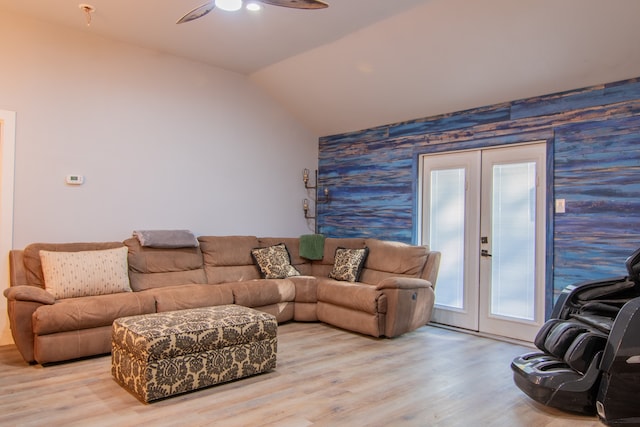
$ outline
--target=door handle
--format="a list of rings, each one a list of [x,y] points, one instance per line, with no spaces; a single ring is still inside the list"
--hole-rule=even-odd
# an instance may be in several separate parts
[[[493,256],[487,251],[489,250],[483,249],[481,251],[481,256],[485,257],[489,257]]]

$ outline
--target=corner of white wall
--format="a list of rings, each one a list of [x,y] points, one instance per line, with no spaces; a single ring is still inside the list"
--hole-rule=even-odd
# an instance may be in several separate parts
[[[15,124],[16,112],[0,110],[0,207],[0,288],[3,292],[9,285],[9,252],[12,248],[13,238],[13,200],[14,178],[15,140]],[[0,345],[5,345],[13,343],[10,331],[7,312],[7,301],[4,297],[0,297]]]

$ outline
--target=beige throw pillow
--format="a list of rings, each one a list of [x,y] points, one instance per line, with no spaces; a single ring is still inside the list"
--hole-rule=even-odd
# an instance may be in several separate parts
[[[360,274],[364,266],[369,251],[368,247],[360,249],[350,249],[338,247],[335,253],[335,260],[333,268],[329,275],[329,277],[336,280],[352,282],[356,282],[359,280]]]
[[[118,293],[123,292],[131,292],[128,273],[127,255],[128,251],[127,246],[115,249],[71,252],[62,252],[41,250],[40,255],[45,285],[46,290],[57,299]]]
[[[263,278],[270,279],[280,279],[300,275],[299,271],[291,265],[290,256],[285,244],[281,243],[273,246],[262,248],[255,248],[250,251],[255,263],[258,267]]]

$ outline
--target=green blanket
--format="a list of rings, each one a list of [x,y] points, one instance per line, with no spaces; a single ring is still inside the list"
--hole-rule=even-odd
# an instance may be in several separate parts
[[[319,260],[323,258],[324,247],[324,243],[325,237],[321,234],[312,234],[308,235],[300,235],[299,255],[304,258],[312,260]]]

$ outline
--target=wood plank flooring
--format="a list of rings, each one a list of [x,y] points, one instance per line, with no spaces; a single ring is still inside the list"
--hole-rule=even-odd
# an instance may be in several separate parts
[[[99,357],[45,367],[25,364],[14,346],[0,346],[0,426],[243,426],[276,426],[280,427],[331,426],[518,426],[555,427],[569,425],[576,427],[604,426],[596,418],[567,414],[539,405],[530,399],[514,385],[509,365],[514,356],[532,350],[527,347],[430,326],[426,326],[393,340],[372,338],[344,331],[319,323],[290,323],[279,326],[278,367],[269,373],[189,393],[149,404],[143,404],[117,384],[110,375],[110,356]]]

